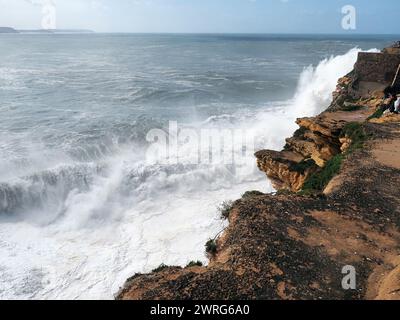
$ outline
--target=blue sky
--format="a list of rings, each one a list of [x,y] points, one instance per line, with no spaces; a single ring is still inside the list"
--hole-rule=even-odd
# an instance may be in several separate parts
[[[17,28],[41,28],[43,4],[54,2],[56,8],[58,28],[87,28],[102,32],[167,32],[190,33],[331,33],[399,33],[400,10],[398,0],[264,0],[0,0],[0,26],[11,26]],[[351,5],[356,8],[357,18],[357,28],[354,32],[342,30],[341,23],[343,16],[341,10],[344,5]]]

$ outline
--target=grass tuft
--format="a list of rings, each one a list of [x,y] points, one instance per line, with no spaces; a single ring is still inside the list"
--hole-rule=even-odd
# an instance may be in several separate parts
[[[324,168],[317,172],[311,175],[305,182],[303,188],[302,192],[309,192],[313,190],[323,190],[328,184],[335,175],[340,171],[344,158],[344,154],[338,154],[330,160],[327,163]]]
[[[221,218],[226,219],[228,219],[231,211],[233,208],[234,202],[232,201],[225,201],[217,208],[221,215]]]
[[[347,153],[351,153],[354,151],[363,147],[365,142],[367,138],[367,136],[364,129],[362,124],[357,122],[351,122],[347,124],[346,124],[341,133],[341,137],[348,137],[353,142],[347,151]]]
[[[217,244],[215,239],[212,239],[208,240],[205,246],[206,248],[206,253],[213,255],[215,255],[217,252]]]
[[[170,267],[164,264],[161,264],[160,266],[153,270],[151,271],[154,273],[158,273]]]
[[[195,267],[202,267],[203,265],[203,263],[199,261],[191,261],[191,262],[187,264],[186,268]]]
[[[364,144],[368,137],[365,132],[364,128],[362,124],[357,122],[353,122],[346,124],[341,133],[341,137],[345,137],[349,138],[352,142],[348,150],[344,153],[339,154],[335,156],[326,163],[325,167],[310,176],[305,182],[302,190],[299,194],[309,194],[315,191],[322,191],[328,184],[334,176],[338,174],[342,166],[342,164],[346,156],[357,150],[362,148]]]
[[[350,112],[359,110],[363,108],[363,106],[353,104],[349,104],[351,105],[343,106],[342,109],[343,111]]]

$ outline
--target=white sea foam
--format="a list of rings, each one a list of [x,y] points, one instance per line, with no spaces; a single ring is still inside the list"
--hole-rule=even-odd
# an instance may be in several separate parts
[[[206,240],[220,232],[226,225],[218,219],[216,207],[224,200],[235,199],[248,190],[272,191],[272,187],[261,173],[254,167],[255,159],[251,154],[241,167],[229,168],[223,165],[203,166],[176,165],[170,166],[147,165],[140,150],[133,152],[128,148],[119,148],[115,153],[88,167],[67,158],[64,166],[48,170],[59,175],[49,181],[43,178],[43,169],[39,179],[30,177],[6,180],[0,188],[0,208],[6,207],[6,189],[21,201],[38,197],[30,204],[31,212],[3,217],[0,226],[0,298],[111,299],[126,278],[137,272],[147,272],[161,263],[172,265],[184,265],[191,260],[201,260],[205,262],[204,245]],[[286,139],[296,128],[294,121],[296,117],[314,115],[328,106],[338,78],[352,70],[359,49],[354,49],[344,55],[324,60],[318,66],[305,68],[300,78],[297,93],[291,101],[266,105],[263,111],[245,115],[241,113],[211,118],[199,126],[224,127],[228,124],[241,128],[257,138],[257,148],[281,149]],[[53,218],[45,221],[34,218],[41,214]],[[69,174],[79,175],[80,179],[68,179]],[[76,165],[74,170],[66,169]]]
[[[300,78],[298,88],[293,102],[294,106],[290,110],[296,118],[305,114],[310,115],[314,115],[321,112],[321,106],[326,106],[327,101],[331,100],[331,94],[337,83],[339,77],[344,76],[352,70],[354,64],[357,59],[358,54],[361,50],[357,48],[354,48],[344,55],[333,56],[320,62],[317,67],[310,66],[304,70]],[[378,52],[378,49],[372,49],[368,52]]]

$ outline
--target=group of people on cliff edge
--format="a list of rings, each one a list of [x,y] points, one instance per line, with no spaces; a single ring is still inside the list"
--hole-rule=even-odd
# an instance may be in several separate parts
[[[384,103],[382,108],[384,112],[389,112],[399,114],[400,110],[400,97],[399,90],[395,90],[397,89],[389,85],[384,91],[385,97]]]

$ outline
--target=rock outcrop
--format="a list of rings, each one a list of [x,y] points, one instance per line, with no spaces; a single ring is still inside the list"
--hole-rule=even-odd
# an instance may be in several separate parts
[[[270,150],[264,150],[256,153],[258,167],[267,174],[276,189],[287,189],[299,191],[303,185],[308,176],[315,171],[314,163],[308,166],[306,165],[302,166],[303,162],[303,157],[298,153],[290,151],[277,152]]]
[[[229,227],[215,242],[216,247],[207,267],[194,266],[185,268],[169,267],[150,274],[136,275],[127,281],[116,298],[145,300],[160,299],[274,299],[400,299],[400,200],[398,194],[400,187],[400,120],[398,116],[390,116],[379,119],[370,118],[383,98],[379,91],[356,100],[349,95],[349,89],[354,81],[354,73],[340,80],[332,105],[318,117],[298,119],[300,129],[289,139],[283,151],[262,150],[256,153],[258,165],[281,191],[274,194],[252,193],[235,202],[228,215]],[[339,169],[319,193],[299,193],[309,178],[328,168]],[[357,270],[357,287],[353,290],[346,290],[342,287],[343,267],[351,265]]]
[[[370,113],[367,108],[358,110],[351,112],[340,111],[334,112],[325,112],[318,116],[298,119],[297,122],[301,128],[292,137],[286,140],[286,145],[284,151],[278,152],[270,150],[263,150],[256,153],[257,163],[260,170],[266,173],[276,189],[280,190],[284,189],[296,192],[300,191],[308,177],[326,165],[328,161],[338,154],[345,152],[351,143],[350,139],[343,134],[343,130],[347,124],[356,121],[365,121]]]
[[[298,118],[297,123],[300,127],[292,137],[287,139],[284,151],[279,152],[268,150],[263,150],[256,153],[257,163],[260,170],[266,173],[273,183],[274,187],[279,190],[286,189],[295,192],[300,191],[304,183],[310,175],[326,165],[328,161],[338,154],[345,151],[348,147],[349,141],[345,136],[342,136],[342,132],[347,123],[355,121],[364,121],[376,107],[375,106],[376,100],[371,98],[367,101],[358,101],[351,104],[352,109],[350,111],[338,110],[338,100],[342,101],[339,109],[346,109],[348,96],[346,89],[336,96],[330,108],[325,112],[315,117]],[[339,86],[343,88],[341,83],[350,83],[350,78],[343,78],[339,80]]]
[[[337,155],[346,153],[352,142],[343,131],[346,125],[353,122],[364,122],[381,106],[384,97],[383,89],[392,82],[400,61],[400,54],[390,53],[386,49],[381,53],[360,53],[354,71],[338,80],[337,90],[333,93],[333,101],[326,111],[317,116],[298,119],[297,124],[301,127],[292,137],[288,139],[284,151],[279,152],[268,150],[263,150],[256,153],[257,163],[260,170],[264,172],[272,182],[275,188],[279,190],[283,189],[295,192],[299,192],[308,178],[320,168],[324,168],[329,161]],[[388,122],[397,119],[394,115],[386,115],[382,118],[370,120],[376,123]],[[367,83],[370,89],[377,89],[366,94],[366,86],[361,85]]]

